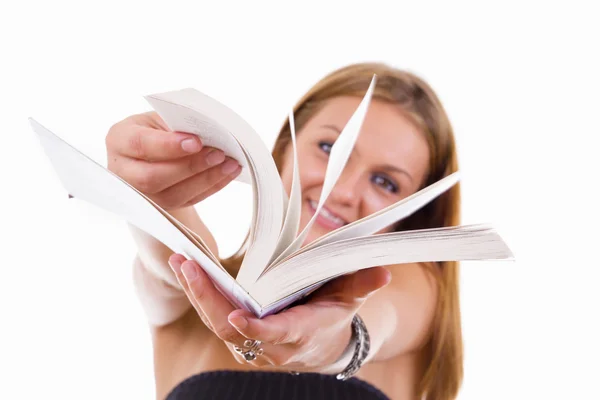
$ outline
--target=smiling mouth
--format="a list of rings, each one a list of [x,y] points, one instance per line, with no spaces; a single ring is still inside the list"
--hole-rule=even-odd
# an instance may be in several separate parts
[[[320,211],[316,221],[328,228],[339,228],[349,223],[343,219],[332,212],[325,207],[322,207]],[[313,213],[315,212],[318,205],[317,201],[311,200],[308,201],[309,206]]]

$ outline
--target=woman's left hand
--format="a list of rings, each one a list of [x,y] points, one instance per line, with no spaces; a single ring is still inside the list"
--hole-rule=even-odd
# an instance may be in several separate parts
[[[341,356],[348,345],[351,337],[351,324],[353,317],[369,296],[389,283],[391,275],[387,269],[378,267],[362,270],[350,275],[340,277],[326,284],[311,295],[309,301],[261,319],[256,318],[251,312],[237,309],[217,290],[208,276],[195,261],[187,260],[183,255],[175,254],[170,257],[169,262],[190,301],[205,324],[221,339],[225,342],[237,361],[241,363],[249,362],[234,350],[234,346],[242,347],[247,339],[260,340],[263,353],[250,363],[256,366],[298,371],[323,372]]]

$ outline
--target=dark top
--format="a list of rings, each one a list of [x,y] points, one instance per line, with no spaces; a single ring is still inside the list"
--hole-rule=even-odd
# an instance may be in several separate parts
[[[217,371],[198,374],[186,379],[174,388],[165,400],[198,400],[202,399],[221,400],[269,400],[273,399],[300,400],[308,399],[347,400],[361,399],[368,400],[391,400],[378,389],[364,381],[355,378],[351,378],[345,381],[338,381],[334,375],[326,375],[314,373],[304,373],[297,375],[281,372],[253,371],[249,372],[233,371]]]

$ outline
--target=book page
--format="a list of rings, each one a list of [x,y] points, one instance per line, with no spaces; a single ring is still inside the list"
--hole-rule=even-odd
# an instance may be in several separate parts
[[[86,156],[32,119],[29,119],[31,125],[67,193],[77,199],[85,201],[122,218],[160,241],[174,252],[182,254],[189,259],[196,260],[212,279],[216,287],[234,304],[240,307],[247,307],[254,312],[260,312],[261,308],[220,265],[215,264],[212,259],[208,256],[182,232],[130,185],[118,176]]]
[[[259,314],[261,318],[277,313],[293,305],[308,296],[328,282],[338,277],[337,275],[323,280],[303,288],[297,291],[275,300],[262,308]]]
[[[217,265],[223,268],[218,258],[214,255],[210,249],[199,235],[195,232],[183,224],[178,220],[168,213],[165,212],[163,215],[176,226],[199,248]],[[158,210],[162,213],[161,209]]]
[[[297,250],[301,247],[330,193],[342,172],[353,149],[357,138],[359,134],[371,100],[372,95],[376,82],[376,76],[374,76],[366,93],[361,102],[345,126],[337,139],[331,149],[327,166],[326,173],[320,198],[315,213],[303,230],[284,252],[283,251],[266,271]]]
[[[268,304],[279,302],[279,306],[285,306],[280,300],[324,280],[374,266],[388,266],[398,264],[424,262],[482,260],[513,260],[513,254],[494,228],[486,224],[469,225],[396,232],[362,237],[334,242],[299,254],[263,276],[252,289],[256,299],[262,304]]]
[[[162,118],[171,130],[196,134],[200,138],[204,146],[217,148],[221,150],[228,156],[236,160],[242,167],[242,172],[236,177],[236,181],[252,184],[248,161],[235,135],[225,129],[219,122],[228,117],[233,111],[223,109],[218,105],[213,104],[215,100],[193,89],[189,88],[175,91],[155,94],[145,96],[146,100]],[[163,110],[162,102],[168,102],[186,106],[198,111],[198,113],[181,115],[180,118],[173,118],[167,110]]]
[[[362,219],[353,222],[345,226],[328,233],[303,248],[299,251],[306,251],[316,247],[337,241],[369,235],[373,234],[409,216],[423,207],[456,184],[460,178],[460,174],[458,171],[449,175],[429,186],[385,208]]]
[[[255,191],[253,219],[251,228],[250,243],[236,280],[246,287],[255,281],[268,264],[274,253],[284,220],[284,211],[285,201],[282,182],[271,154],[260,137],[245,120],[224,105],[194,89],[181,90],[147,96],[148,101],[172,130],[197,134],[207,143],[212,140],[215,145],[222,146],[232,153],[249,175],[249,179]],[[203,129],[198,129],[198,120],[205,124]],[[238,147],[234,145],[236,140]]]
[[[289,200],[287,206],[288,206],[284,223],[278,243],[272,258],[270,262],[288,247],[295,239],[299,229],[301,213],[301,189],[297,156],[294,114],[292,110],[289,116],[290,130],[293,153],[293,175]]]
[[[323,285],[329,281],[333,278],[321,281],[288,295],[273,302],[263,307],[260,311],[258,317],[261,318],[277,313],[283,310],[297,302],[301,300],[312,293]]]

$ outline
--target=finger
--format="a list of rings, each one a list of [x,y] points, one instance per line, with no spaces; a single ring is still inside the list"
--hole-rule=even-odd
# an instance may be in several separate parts
[[[227,342],[242,345],[247,338],[243,337],[227,320],[227,315],[235,309],[231,304],[216,288],[208,276],[196,262],[188,260],[181,263],[181,270],[194,300],[209,320],[214,332],[218,337]]]
[[[236,310],[229,314],[228,319],[230,324],[235,327],[237,331],[245,337],[251,338],[274,345],[291,344],[300,344],[304,336],[305,328],[301,322],[309,320],[305,314],[310,311],[307,309],[298,311],[299,307],[296,309],[291,309],[287,311],[260,319],[256,318],[250,313],[244,310]]]
[[[239,165],[235,171],[231,174],[226,176],[203,192],[189,200],[183,205],[184,207],[188,206],[192,206],[203,200],[216,193],[225,187],[241,173],[242,168]]]
[[[175,254],[170,257],[169,262],[172,266],[176,274],[183,282],[182,287],[189,296],[195,308],[206,325],[222,339],[226,342],[227,347],[238,362],[244,365],[248,363],[243,356],[235,351],[233,344],[242,347],[245,341],[252,337],[245,337],[237,332],[233,327],[227,326],[228,330],[234,330],[233,334],[227,333],[223,333],[223,328],[216,328],[213,323],[207,316],[197,300],[199,279],[203,279],[211,284],[208,290],[213,290],[219,294],[219,298],[224,299],[217,290],[207,276],[195,262],[189,261],[181,255]],[[264,353],[255,360],[250,363],[258,367],[268,365],[275,365],[279,361],[275,361],[270,354]],[[186,271],[190,263],[202,277],[192,278],[188,281],[183,274],[190,273]],[[266,352],[273,352],[272,346],[262,344],[260,347]],[[227,311],[221,316],[224,320],[226,325],[230,325],[226,319]],[[277,354],[277,360],[281,359],[285,360],[288,356]],[[233,307],[227,302],[224,308],[231,310]],[[205,293],[201,298],[205,298],[211,295]],[[208,304],[205,300],[202,304]]]
[[[170,160],[184,157],[198,152],[202,149],[202,144],[200,139],[197,135],[179,132],[170,132],[141,125],[127,125],[126,128],[115,128],[110,131],[106,138],[107,148],[121,155],[132,158],[149,161],[153,161]]]
[[[391,280],[391,273],[385,267],[373,267],[357,271],[357,272],[337,278],[328,283],[316,291],[313,298],[316,299],[327,297],[332,297],[339,301],[352,305],[357,301],[363,300],[389,284]]]
[[[183,204],[189,203],[193,199],[198,197],[205,198],[208,196],[205,192],[210,191],[213,186],[218,184],[223,179],[227,177],[227,172],[239,165],[233,159],[229,159],[221,164],[195,175],[164,190],[149,197],[156,202],[167,209],[179,207]]]
[[[147,194],[154,194],[162,191],[186,179],[222,163],[226,159],[223,151],[210,147],[204,147],[199,153],[175,160],[165,161],[150,162],[133,158],[123,158],[120,162],[113,166],[113,170],[121,177],[139,190]]]
[[[350,335],[350,322],[354,313],[345,307],[317,306],[306,306],[295,307],[281,313],[258,319],[244,311],[237,310],[230,314],[228,319],[243,336],[252,338],[263,342],[264,354],[268,355],[269,361],[276,366],[290,366],[300,361],[309,354],[298,349],[314,349],[315,332],[321,327],[326,327],[335,332],[346,332]],[[326,349],[321,349],[319,355],[323,360],[336,359],[344,348],[348,338],[342,335],[334,339],[338,340]]]
[[[176,276],[177,279],[181,287],[199,316],[203,322],[209,329],[214,330],[208,319],[202,310],[194,299],[187,282],[185,278],[182,273],[181,268],[182,263],[186,261],[185,257],[179,254],[174,254],[170,257],[168,262]]]

